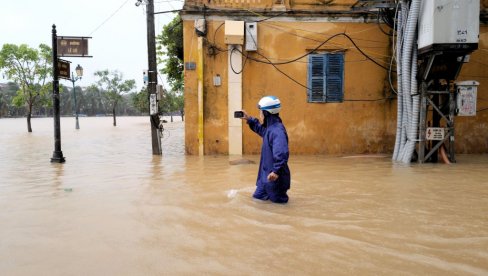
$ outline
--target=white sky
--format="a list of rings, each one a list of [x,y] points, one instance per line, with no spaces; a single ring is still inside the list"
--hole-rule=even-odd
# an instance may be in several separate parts
[[[138,91],[143,87],[142,72],[148,65],[147,55],[146,18],[144,5],[135,6],[136,0],[0,0],[0,48],[4,43],[17,44],[25,44],[37,49],[41,42],[52,47],[52,25],[56,24],[57,36],[92,36],[89,40],[89,54],[93,58],[83,58],[63,57],[71,62],[71,71],[79,64],[84,68],[84,77],[75,85],[87,86],[95,82],[94,71],[108,69],[122,72],[124,79],[135,79]],[[183,6],[183,0],[155,0],[155,12],[179,9]],[[157,36],[162,30],[163,26],[171,21],[177,13],[155,14],[155,32]],[[68,86],[72,84],[67,80],[60,80],[61,84]],[[7,82],[0,73],[0,82]],[[161,83],[161,78],[157,81]]]

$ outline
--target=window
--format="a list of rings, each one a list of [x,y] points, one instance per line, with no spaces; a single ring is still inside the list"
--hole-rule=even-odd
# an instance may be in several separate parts
[[[307,92],[308,98],[308,102],[343,102],[343,75],[344,53],[326,53],[324,54],[313,54],[309,55],[308,68]]]

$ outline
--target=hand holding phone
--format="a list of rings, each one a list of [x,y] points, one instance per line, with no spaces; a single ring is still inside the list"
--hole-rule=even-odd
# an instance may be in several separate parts
[[[244,112],[242,111],[235,111],[234,114],[234,118],[243,118],[244,116]]]

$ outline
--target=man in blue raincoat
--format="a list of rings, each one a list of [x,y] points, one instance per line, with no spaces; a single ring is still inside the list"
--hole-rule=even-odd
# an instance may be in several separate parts
[[[286,130],[279,115],[281,108],[281,104],[279,99],[273,96],[266,96],[261,99],[258,104],[260,111],[261,124],[258,119],[250,116],[244,111],[243,119],[245,119],[252,130],[263,138],[260,162],[256,185],[257,187],[253,195],[254,198],[261,200],[270,200],[276,203],[288,203],[288,198],[287,191],[290,187],[291,178],[288,163],[289,156],[288,137]]]

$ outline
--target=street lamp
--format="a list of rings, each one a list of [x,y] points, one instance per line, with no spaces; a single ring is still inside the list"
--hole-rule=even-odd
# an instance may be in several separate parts
[[[75,78],[73,71],[72,73],[72,77],[70,80],[73,84],[74,106],[75,113],[76,119],[76,129],[80,129],[79,124],[77,106],[76,99],[75,82],[82,79],[83,73],[83,69],[78,63],[78,65],[75,70],[76,70],[76,74],[77,76]]]

